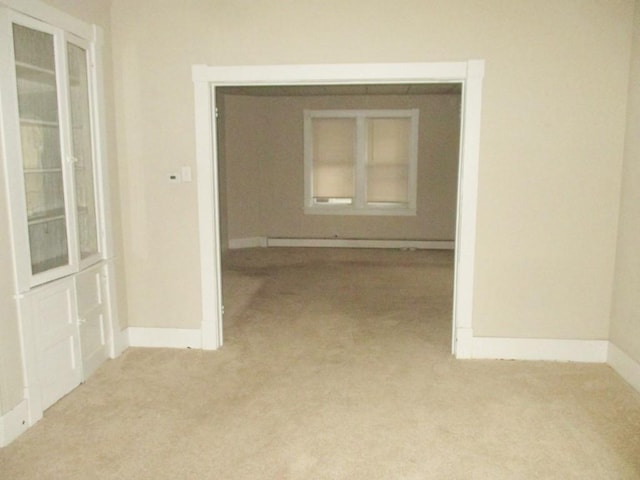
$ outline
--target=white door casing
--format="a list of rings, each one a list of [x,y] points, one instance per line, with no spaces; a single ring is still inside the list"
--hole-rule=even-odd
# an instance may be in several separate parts
[[[482,87],[484,60],[470,60],[461,62],[382,64],[343,64],[215,67],[203,65],[193,65],[192,72],[195,94],[197,186],[198,191],[201,274],[202,321],[201,328],[203,349],[217,349],[223,344],[219,224],[217,137],[215,117],[215,91],[218,86],[385,84],[422,83],[461,83],[463,88],[460,143],[454,291],[452,330],[452,350],[458,358],[469,358],[471,354],[473,307],[473,292],[476,225]]]

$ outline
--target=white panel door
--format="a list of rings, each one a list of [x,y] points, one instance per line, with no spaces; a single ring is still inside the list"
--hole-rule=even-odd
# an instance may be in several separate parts
[[[80,336],[82,354],[83,374],[85,379],[89,377],[108,357],[107,327],[106,322],[109,317],[108,293],[107,276],[103,273],[104,267],[95,267],[80,273],[76,277],[76,287]]]
[[[42,404],[42,410],[46,409],[81,383],[82,373],[74,280],[70,278],[35,289],[26,296],[30,321],[36,341],[35,352],[35,364]]]

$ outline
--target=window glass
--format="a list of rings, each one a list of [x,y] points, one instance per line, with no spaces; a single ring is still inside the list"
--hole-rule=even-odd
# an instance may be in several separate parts
[[[331,203],[352,204],[354,195],[355,177],[356,124],[355,119],[331,118],[315,118],[313,122],[312,133],[313,155],[313,193],[314,201],[321,203]]]
[[[307,213],[366,214],[415,214],[417,159],[417,133],[418,111],[414,110],[373,110],[305,111],[305,173],[306,177],[305,204]]]
[[[71,132],[75,179],[80,258],[84,259],[98,253],[98,241],[93,164],[93,149],[91,129],[87,59],[87,50],[68,42],[67,47],[70,87],[70,95],[69,99],[72,127]]]
[[[409,198],[408,184],[409,176],[411,120],[406,118],[374,118],[368,120],[368,150],[366,158],[367,168],[367,180],[366,201],[371,204],[375,203],[388,204],[397,203],[407,205]]]
[[[55,63],[54,37],[50,34],[14,24],[13,33],[21,143],[28,222],[28,228],[32,273],[36,274],[69,264],[69,251],[60,137],[57,82]]]

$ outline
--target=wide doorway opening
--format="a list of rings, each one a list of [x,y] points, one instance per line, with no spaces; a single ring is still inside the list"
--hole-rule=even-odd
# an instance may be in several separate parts
[[[446,83],[217,87],[215,92],[219,199],[222,297],[224,308],[223,333],[226,339],[250,335],[249,329],[276,329],[313,339],[350,332],[352,338],[397,334],[405,328],[407,335],[425,339],[430,346],[446,350],[451,342],[454,254],[456,228],[462,97],[461,82]],[[321,160],[315,170],[305,163],[311,151]],[[358,192],[356,175],[363,175],[362,192]],[[323,190],[308,198],[304,188]],[[309,138],[311,133],[324,134],[327,138]],[[416,165],[408,165],[411,152]],[[364,165],[357,166],[357,152]]]
[[[277,246],[287,246],[286,241],[310,239],[290,237],[270,239],[269,234],[234,238],[227,229],[226,211],[221,204],[226,198],[219,180],[220,169],[218,124],[216,116],[219,112],[217,91],[226,88],[268,87],[278,89],[297,87],[312,88],[383,88],[393,90],[400,86],[418,88],[443,88],[458,85],[460,98],[460,127],[456,212],[452,323],[452,351],[459,357],[469,357],[472,334],[473,258],[475,247],[475,230],[481,87],[484,65],[483,60],[452,63],[338,65],[322,65],[221,67],[193,66],[195,89],[199,219],[201,256],[202,306],[202,344],[204,349],[216,349],[223,343],[222,317],[223,311],[221,254],[228,249],[230,240],[239,241],[241,247],[253,247],[275,241],[283,241]],[[311,237],[311,241],[322,240],[368,240],[357,238],[340,238],[339,232],[331,238]],[[383,235],[372,240],[389,241]],[[360,246],[384,246],[377,244]]]

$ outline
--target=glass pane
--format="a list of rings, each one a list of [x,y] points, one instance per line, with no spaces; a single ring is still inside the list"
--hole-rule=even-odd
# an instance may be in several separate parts
[[[75,159],[75,179],[80,256],[82,260],[98,252],[98,241],[93,162],[93,146],[92,142],[88,78],[87,59],[87,51],[73,44],[69,43],[67,47],[70,88],[70,106],[72,129],[72,154]]]
[[[367,203],[388,204],[408,204],[408,187],[411,137],[410,139],[411,123],[410,118],[377,118],[368,120],[368,147],[367,170]]]
[[[32,272],[35,274],[69,264],[69,257],[61,153],[55,64],[54,40],[52,35],[14,24],[13,29],[21,139],[24,173]]]
[[[321,203],[352,203],[354,194],[356,142],[356,120],[352,118],[314,118],[313,123],[312,139],[313,145],[313,196],[315,201]]]

